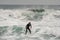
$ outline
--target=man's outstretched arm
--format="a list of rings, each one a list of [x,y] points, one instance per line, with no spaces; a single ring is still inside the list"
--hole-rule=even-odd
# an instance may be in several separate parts
[[[31,27],[32,29],[32,24]]]

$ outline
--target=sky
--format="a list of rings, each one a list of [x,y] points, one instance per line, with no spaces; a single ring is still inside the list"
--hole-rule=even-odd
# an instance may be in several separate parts
[[[27,5],[60,5],[60,0],[0,0],[0,5],[6,5],[4,4],[11,5],[22,5],[20,4]]]

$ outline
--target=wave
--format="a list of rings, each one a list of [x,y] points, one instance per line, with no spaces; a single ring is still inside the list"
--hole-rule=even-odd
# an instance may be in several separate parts
[[[30,11],[35,12],[44,12],[46,10],[44,9],[29,9]]]
[[[29,40],[60,40],[59,38],[60,38],[60,10],[54,10],[54,9],[43,9],[44,11],[41,12],[40,9],[32,9],[32,10],[29,9],[0,9],[0,38],[1,40],[25,40],[25,39],[28,40],[29,39]],[[32,30],[32,34],[29,34],[29,31],[27,35],[24,34],[25,33],[25,27],[28,22],[31,21],[32,24],[32,29],[31,30]],[[31,11],[34,10],[34,11]],[[39,10],[37,11],[37,10]],[[39,12],[38,12],[39,11]]]
[[[44,12],[44,9],[41,9],[41,10],[37,10],[36,9],[32,12],[33,9],[30,11],[29,10],[0,10],[1,12],[0,12],[1,16],[0,17],[8,19],[7,18],[18,18],[18,19],[23,19],[24,20],[26,19],[26,20],[39,20],[42,19],[42,17],[45,14],[41,12]],[[35,13],[34,11],[36,11]],[[25,17],[25,18],[22,18]],[[5,15],[4,14],[5,14]],[[3,17],[2,16],[3,16]],[[6,17],[7,17],[7,18]]]

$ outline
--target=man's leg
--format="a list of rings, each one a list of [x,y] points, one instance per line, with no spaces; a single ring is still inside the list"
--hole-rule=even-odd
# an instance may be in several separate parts
[[[26,28],[25,34],[27,34],[27,30]]]
[[[28,29],[30,33],[31,35],[31,31],[32,30]]]

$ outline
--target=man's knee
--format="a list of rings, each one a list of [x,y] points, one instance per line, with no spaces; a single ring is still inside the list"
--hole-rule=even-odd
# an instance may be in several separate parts
[[[29,29],[30,34],[31,32],[31,30]]]

